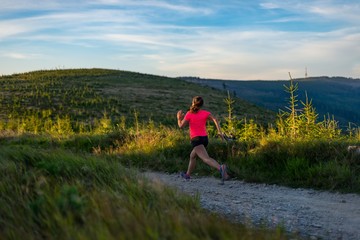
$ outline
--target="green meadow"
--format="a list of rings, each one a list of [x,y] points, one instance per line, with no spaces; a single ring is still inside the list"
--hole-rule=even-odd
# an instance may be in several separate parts
[[[209,110],[219,119],[225,133],[234,139],[227,142],[221,141],[217,136],[213,125],[208,126],[211,143],[208,150],[215,159],[228,165],[232,176],[246,181],[341,192],[360,193],[360,156],[347,151],[348,145],[360,145],[360,128],[340,130],[335,119],[330,118],[319,121],[310,100],[297,99],[297,86],[290,82],[284,90],[289,96],[288,111],[276,113],[256,106],[226,92],[177,79],[125,71],[101,69],[63,70],[39,71],[0,77],[0,179],[0,239],[19,239],[26,235],[28,239],[285,239],[289,237],[281,228],[273,230],[255,228],[234,223],[201,209],[198,197],[189,197],[176,190],[146,180],[140,173],[147,170],[177,173],[186,169],[190,147],[187,130],[178,130],[176,123],[176,112],[180,109],[187,111],[194,95],[201,95],[205,100],[205,108]],[[195,174],[220,176],[204,164],[198,164]]]

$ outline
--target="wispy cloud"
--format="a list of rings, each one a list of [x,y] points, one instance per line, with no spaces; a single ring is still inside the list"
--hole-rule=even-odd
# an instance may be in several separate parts
[[[0,30],[1,28],[0,35],[0,40],[22,33],[27,32],[28,30],[25,25],[20,24],[15,21],[7,21],[3,22],[0,22]]]
[[[128,6],[136,7],[155,8],[160,8],[177,12],[196,14],[208,14],[212,13],[212,9],[204,7],[198,8],[200,7],[195,7],[191,5],[191,1],[179,1],[179,3],[178,4],[174,3],[176,1],[160,1],[150,0],[144,1],[122,0],[95,0],[91,2],[91,4],[102,5],[123,6],[121,7]]]
[[[27,54],[16,52],[7,52],[5,53],[0,54],[2,56],[6,58],[15,59],[23,60],[30,59],[36,59],[42,56],[39,54]]]
[[[294,13],[298,14],[302,16],[322,17],[323,19],[318,18],[317,21],[323,21],[335,19],[340,20],[346,22],[354,22],[359,20],[360,16],[358,13],[360,10],[360,4],[355,1],[348,0],[344,1],[328,0],[330,1],[314,0],[309,0],[299,1],[295,2],[291,0],[268,0],[270,1],[265,1],[259,4],[262,8],[271,10],[275,9],[279,9],[287,12]]]

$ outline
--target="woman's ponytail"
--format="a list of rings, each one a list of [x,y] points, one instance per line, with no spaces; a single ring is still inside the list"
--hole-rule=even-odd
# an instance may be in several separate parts
[[[198,96],[195,96],[192,101],[192,105],[190,107],[190,111],[191,113],[195,113],[198,112],[203,105],[203,101],[202,97]]]

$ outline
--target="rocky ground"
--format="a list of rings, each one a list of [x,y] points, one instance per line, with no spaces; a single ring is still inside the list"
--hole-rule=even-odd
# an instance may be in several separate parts
[[[154,172],[148,172],[144,174],[150,179],[162,182],[167,185],[174,187],[188,194],[193,195],[199,195],[202,208],[225,215],[229,219],[254,226],[261,225],[265,225],[271,227],[281,226],[289,232],[293,232],[305,237],[312,239],[332,239],[355,240],[360,239],[360,195],[354,194],[343,194],[312,190],[310,189],[295,189],[274,185],[246,183],[242,181],[234,180],[226,181],[224,185],[220,185],[220,180],[213,177],[195,177],[188,181],[181,179],[178,174],[170,174]]]

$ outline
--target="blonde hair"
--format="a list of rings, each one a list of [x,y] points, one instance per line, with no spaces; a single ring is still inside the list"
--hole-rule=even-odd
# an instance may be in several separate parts
[[[198,112],[203,105],[204,102],[202,97],[198,96],[194,96],[196,97],[193,97],[192,101],[192,105],[190,107],[190,111],[191,113],[195,113]]]

